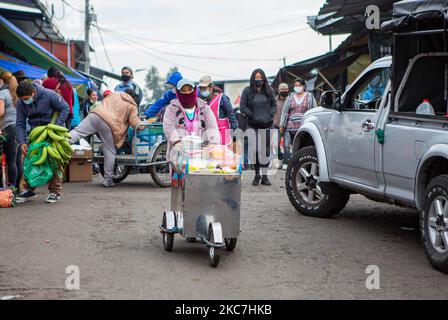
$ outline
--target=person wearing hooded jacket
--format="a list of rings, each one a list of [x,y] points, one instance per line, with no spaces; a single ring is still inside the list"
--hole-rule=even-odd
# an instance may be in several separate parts
[[[193,81],[184,79],[179,82],[177,88],[177,98],[172,100],[166,111],[163,122],[164,132],[168,142],[167,161],[175,159],[175,151],[182,149],[182,138],[192,135],[200,136],[205,146],[219,145],[221,141],[217,120],[214,114],[205,101],[197,97],[197,86]]]
[[[171,89],[165,93],[161,99],[160,99],[145,112],[145,116],[149,119],[155,117],[161,111],[170,104],[172,100],[177,99],[176,92],[176,88],[178,84],[183,78],[182,74],[179,72],[174,72],[169,78],[167,82],[167,86]]]
[[[267,155],[270,150],[270,132],[274,125],[274,117],[277,110],[277,103],[275,93],[268,81],[264,71],[260,69],[256,69],[252,74],[250,80],[250,86],[244,89],[242,94],[240,107],[242,113],[247,119],[249,129],[255,130],[256,142],[254,141],[249,143],[250,154],[255,162],[255,170],[256,174],[252,184],[257,187],[260,183],[267,186],[271,185],[267,175],[268,173],[269,163],[262,163],[261,156]]]
[[[27,120],[31,130],[39,126],[50,124],[53,113],[57,112],[58,116],[56,120],[56,125],[64,126],[70,112],[69,104],[58,94],[54,91],[47,89],[35,84],[27,82],[21,82],[17,89],[17,95],[19,99],[16,108],[16,120],[17,140],[21,148],[22,154],[26,155],[28,150],[27,131]],[[62,189],[62,179],[57,172],[48,184],[49,194],[46,202],[53,203],[60,201]],[[35,198],[36,194],[33,189],[25,186],[25,190],[16,198],[20,201],[23,202],[31,198]]]
[[[115,88],[115,92],[126,92],[126,90],[134,90],[136,96],[137,108],[141,103],[143,99],[143,92],[139,85],[134,81],[133,80],[134,76],[134,72],[132,68],[128,66],[126,66],[122,68],[121,75],[122,82]]]

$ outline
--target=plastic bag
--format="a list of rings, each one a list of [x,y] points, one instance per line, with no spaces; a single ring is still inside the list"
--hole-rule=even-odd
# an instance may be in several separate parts
[[[53,177],[55,173],[62,174],[60,171],[59,166],[49,155],[46,160],[42,165],[38,166],[34,166],[33,163],[41,158],[42,152],[43,147],[48,146],[48,142],[44,142],[39,144],[31,144],[29,148],[27,157],[25,158],[24,165],[24,173],[25,179],[29,186],[33,188],[42,186],[48,183]],[[38,150],[37,154],[30,156],[33,151]]]

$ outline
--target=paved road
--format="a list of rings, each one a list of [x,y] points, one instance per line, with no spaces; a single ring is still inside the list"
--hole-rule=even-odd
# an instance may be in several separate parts
[[[349,205],[338,217],[328,220],[318,220],[298,215],[288,202],[283,185],[283,173],[273,177],[274,187],[250,187],[250,176],[245,176],[242,211],[242,233],[235,253],[224,253],[219,269],[211,269],[207,263],[205,247],[199,244],[190,244],[176,237],[174,253],[164,252],[158,227],[163,212],[169,204],[170,191],[156,188],[148,176],[133,176],[117,188],[110,190],[103,189],[98,178],[91,184],[66,184],[63,202],[52,206],[43,203],[45,196],[42,189],[38,199],[13,209],[0,211],[0,296],[19,295],[26,299],[316,299],[408,299],[448,299],[448,277],[433,270],[427,261],[419,242],[418,218],[412,210],[374,203],[359,196],[353,196]],[[81,290],[73,292],[65,290],[66,268],[69,264],[80,267]],[[378,265],[381,271],[381,290],[367,291],[365,269],[370,265]]]

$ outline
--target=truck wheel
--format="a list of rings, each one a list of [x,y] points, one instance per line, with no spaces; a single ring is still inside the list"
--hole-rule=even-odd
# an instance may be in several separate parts
[[[306,216],[321,218],[325,218],[333,216],[339,213],[346,205],[349,199],[349,193],[341,188],[337,187],[332,188],[324,193],[320,185],[319,170],[319,165],[316,151],[314,147],[307,147],[298,151],[290,162],[288,166],[285,179],[287,192],[290,201],[297,211]]]
[[[433,179],[428,186],[426,193],[426,200],[425,207],[421,214],[421,236],[426,255],[434,268],[444,273],[448,274],[448,175],[442,175]]]

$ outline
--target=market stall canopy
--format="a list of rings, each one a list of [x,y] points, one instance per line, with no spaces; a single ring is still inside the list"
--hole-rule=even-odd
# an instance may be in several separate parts
[[[8,71],[12,73],[17,71],[22,70],[28,78],[33,80],[42,78],[42,76],[47,74],[47,70],[28,64],[4,53],[0,52],[0,70],[4,71]],[[80,85],[84,85],[86,82],[86,80],[77,77],[67,76],[67,78],[74,86]]]
[[[285,67],[280,70],[273,82],[273,87],[277,88],[280,83],[284,82],[290,84],[291,86],[296,77],[300,77],[308,81],[313,80],[317,77],[315,84],[315,88],[324,82],[331,81],[345,72],[349,66],[353,64],[360,56],[368,54],[367,39],[367,34],[360,34],[358,35],[349,37],[335,50],[326,54],[302,61]],[[332,84],[336,86],[336,82]]]
[[[365,14],[366,8],[370,5],[374,5],[380,8],[382,21],[390,19],[390,10],[393,4],[396,0],[328,0],[320,10],[317,16],[312,16],[308,17],[308,24],[316,31],[324,35],[335,35],[351,33],[355,33],[365,29]]]
[[[382,31],[402,32],[405,31],[412,31],[430,29],[443,29],[448,23],[448,0],[408,0],[395,3],[393,9],[393,19],[382,24]]]
[[[32,39],[13,24],[6,19],[0,14],[0,41],[5,43],[10,48],[14,51],[30,64],[38,66],[44,69],[48,69],[52,66],[56,67],[66,74],[66,75],[82,79],[87,83],[89,80],[77,72],[66,66],[62,62]]]

